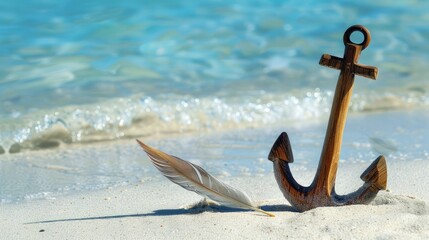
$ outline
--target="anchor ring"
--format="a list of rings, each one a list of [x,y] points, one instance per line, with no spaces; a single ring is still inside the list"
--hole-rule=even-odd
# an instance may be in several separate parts
[[[343,41],[345,45],[349,44],[360,45],[362,48],[362,50],[366,48],[369,44],[371,40],[371,36],[369,30],[363,26],[361,25],[353,25],[346,30],[344,34]],[[355,43],[351,41],[350,37],[353,32],[355,32],[357,31],[362,33],[364,38],[362,42],[360,43]]]

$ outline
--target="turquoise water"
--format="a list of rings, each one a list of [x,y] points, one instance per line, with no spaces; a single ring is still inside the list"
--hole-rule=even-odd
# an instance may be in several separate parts
[[[360,63],[379,67],[380,73],[377,81],[360,78],[356,81],[354,97],[351,108],[355,112],[429,106],[427,74],[429,28],[426,23],[429,19],[428,1],[361,1],[354,3],[347,1],[212,1],[163,1],[159,3],[144,1],[38,1],[9,1],[0,3],[0,143],[4,152],[16,152],[21,150],[55,147],[63,143],[100,141],[163,133],[178,133],[186,131],[204,131],[245,127],[259,127],[264,125],[313,119],[327,115],[338,72],[318,65],[321,54],[326,53],[341,56],[343,52],[342,36],[346,28],[354,24],[364,24],[372,33],[372,43],[361,55]]]

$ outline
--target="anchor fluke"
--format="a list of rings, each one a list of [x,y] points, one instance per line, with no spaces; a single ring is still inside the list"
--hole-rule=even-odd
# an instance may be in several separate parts
[[[293,163],[293,158],[292,151],[289,139],[287,133],[283,132],[282,132],[273,145],[269,154],[268,159],[272,161],[278,160],[285,161],[288,163]]]
[[[364,182],[369,183],[373,186],[380,190],[385,190],[387,185],[387,170],[385,157],[381,155],[364,171],[360,177]]]

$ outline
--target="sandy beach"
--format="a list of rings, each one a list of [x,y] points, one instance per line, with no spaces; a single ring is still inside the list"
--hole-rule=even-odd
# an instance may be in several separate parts
[[[419,161],[411,165],[405,162],[389,165],[389,184],[387,192],[381,192],[369,206],[359,205],[340,207],[319,208],[302,213],[295,212],[284,199],[272,176],[235,178],[227,178],[229,183],[244,190],[254,197],[264,210],[274,213],[277,217],[268,217],[259,213],[221,207],[201,207],[187,208],[201,200],[199,196],[165,180],[153,179],[134,185],[101,191],[63,197],[53,200],[42,200],[13,205],[2,206],[1,217],[1,234],[3,239],[202,239],[347,239],[427,239],[429,235],[429,217],[428,212],[429,190],[426,173],[429,169],[427,162]],[[357,182],[346,173],[360,170],[365,166],[354,166],[342,171],[337,180],[339,192],[358,186],[347,186],[347,182]],[[306,177],[312,177],[309,172]]]
[[[101,159],[111,154],[125,155],[119,149],[129,153],[128,157],[141,159],[142,164],[151,171],[144,173],[140,181],[132,182],[126,185],[88,191],[76,191],[13,203],[2,204],[0,218],[2,239],[217,239],[399,239],[425,239],[429,237],[429,189],[427,173],[429,169],[427,159],[410,159],[402,153],[394,153],[387,158],[388,170],[388,182],[387,191],[381,191],[371,205],[359,205],[340,207],[326,207],[314,209],[303,213],[296,212],[283,197],[278,187],[271,170],[253,172],[245,168],[237,173],[232,170],[241,164],[257,170],[261,166],[271,169],[271,163],[263,157],[270,144],[270,134],[262,139],[258,138],[267,131],[250,130],[250,132],[261,132],[255,135],[247,133],[242,135],[234,134],[238,140],[228,142],[225,132],[216,137],[219,145],[213,144],[201,149],[202,153],[198,151],[184,151],[177,142],[183,141],[187,147],[196,145],[187,138],[162,143],[162,139],[153,139],[148,142],[188,159],[196,161],[222,180],[248,193],[263,209],[277,215],[272,218],[256,212],[217,206],[198,205],[203,198],[178,186],[162,176],[150,163],[146,155],[132,140],[99,145],[78,147],[63,151],[74,152],[65,160],[70,161],[76,156],[97,156]],[[389,112],[369,115],[352,115],[346,133],[344,151],[345,155],[363,151],[358,143],[350,144],[350,140],[360,136],[364,124],[380,126],[377,122],[384,118],[393,119],[400,115],[408,123],[405,112]],[[370,163],[366,161],[340,161],[336,184],[337,194],[346,194],[357,189],[363,182],[358,178]],[[303,160],[298,158],[292,170],[295,178],[303,185],[310,183],[314,175],[315,164],[298,165]],[[43,151],[23,153],[10,162],[29,161],[33,159],[33,169],[37,164],[37,158],[45,156],[45,164],[52,164],[46,155],[50,155],[53,160],[66,155],[59,150],[48,153]],[[304,149],[302,140],[296,137],[296,133],[307,133],[323,127],[320,123],[291,130],[292,144],[300,150]],[[216,164],[217,148],[224,149],[222,156],[227,159],[234,157],[239,158],[238,162]],[[249,154],[248,149],[254,149],[256,156],[260,152],[261,156],[246,164],[242,159]],[[384,128],[394,140],[397,133],[390,128],[396,125],[394,121],[384,124]],[[426,116],[414,111],[408,117],[417,121],[424,120]],[[201,162],[203,154],[212,158],[212,163],[208,164]],[[411,127],[408,131],[416,138],[420,137],[417,130]],[[399,152],[406,151],[407,147],[404,141],[402,146],[398,146]],[[55,169],[51,167],[46,173],[65,170],[59,167]],[[255,139],[259,139],[263,144],[255,145]],[[400,136],[405,140],[407,135],[403,132]],[[212,136],[198,140],[214,139]],[[226,172],[219,171],[222,165]],[[68,171],[69,176],[76,173]]]

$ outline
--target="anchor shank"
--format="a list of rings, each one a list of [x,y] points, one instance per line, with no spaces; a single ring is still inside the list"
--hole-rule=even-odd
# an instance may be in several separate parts
[[[313,182],[316,192],[322,191],[326,191],[327,195],[330,196],[334,187],[336,175],[341,148],[342,139],[350,100],[354,81],[354,69],[361,52],[362,48],[360,45],[350,44],[346,44],[344,56],[341,62],[341,71],[338,80],[335,92],[330,116],[318,168],[316,176]]]

